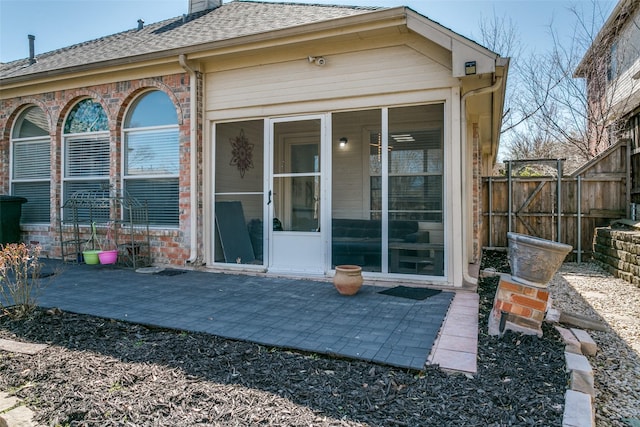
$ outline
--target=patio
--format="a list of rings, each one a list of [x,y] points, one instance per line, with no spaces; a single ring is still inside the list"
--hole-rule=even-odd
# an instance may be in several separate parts
[[[428,364],[437,364],[444,369],[476,373],[478,295],[474,293],[444,291],[423,301],[380,294],[382,287],[365,284],[357,295],[350,297],[340,296],[329,282],[272,277],[240,275],[196,271],[168,270],[158,274],[141,274],[132,270],[107,266],[73,265],[47,260],[43,272],[55,272],[51,279],[45,277],[39,303],[45,307],[56,307],[67,311],[174,329],[209,333],[221,337],[253,342],[265,345],[365,360],[393,366],[421,370]]]

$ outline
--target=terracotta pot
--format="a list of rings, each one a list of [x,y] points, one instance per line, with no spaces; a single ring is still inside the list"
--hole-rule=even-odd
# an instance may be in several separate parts
[[[334,285],[340,294],[345,295],[353,295],[357,293],[363,284],[362,271],[362,267],[355,265],[338,265],[335,269],[335,274],[333,280]]]

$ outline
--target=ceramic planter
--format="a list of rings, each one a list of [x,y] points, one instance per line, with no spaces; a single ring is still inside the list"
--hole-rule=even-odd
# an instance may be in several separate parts
[[[339,265],[335,267],[335,274],[333,280],[334,285],[340,294],[345,295],[353,295],[357,293],[363,284],[363,279],[361,274],[362,268],[356,265]]]
[[[532,236],[510,232],[507,233],[509,254],[509,260],[511,268],[512,278],[516,281],[528,285],[540,287],[546,287],[549,282],[562,264],[567,254],[572,250],[572,246]]]

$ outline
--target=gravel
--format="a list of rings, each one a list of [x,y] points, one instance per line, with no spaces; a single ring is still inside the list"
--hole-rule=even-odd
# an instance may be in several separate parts
[[[70,313],[38,311],[27,319],[15,320],[0,316],[0,338],[51,344],[46,350],[32,356],[0,351],[0,388],[24,400],[35,413],[35,421],[50,426],[311,426],[561,426],[567,378],[564,362],[564,346],[553,327],[543,324],[544,338],[507,332],[500,338],[487,336],[486,326],[497,283],[496,277],[481,279],[478,291],[481,300],[477,375],[448,374],[432,366],[419,373],[360,361],[333,358],[279,349],[192,332],[156,329],[134,324]],[[638,334],[638,315],[638,288],[629,287],[589,264],[565,266],[551,284],[555,305],[575,313],[600,315],[612,325],[619,323],[621,332],[591,333],[602,349],[591,363],[596,369],[597,387],[603,390],[598,396],[598,425],[624,425],[623,418],[638,415],[638,349]],[[616,291],[623,288],[629,295],[616,301],[626,308],[625,315],[611,315],[610,321],[595,303],[590,306],[580,297],[583,280],[593,284],[584,286],[586,297],[592,298],[605,282],[613,281]],[[505,271],[504,254],[485,254],[483,267]],[[603,301],[601,307],[613,312],[610,301]],[[635,312],[627,309],[635,294]],[[604,297],[615,301],[613,292],[606,291]]]
[[[628,282],[613,277],[594,264],[588,263],[565,263],[549,285],[554,307],[563,311],[585,315],[605,322],[609,328],[605,331],[588,331],[599,347],[597,354],[589,359],[594,372],[597,395],[595,401],[597,426],[631,426],[630,418],[636,420],[636,426],[640,424],[640,288]]]

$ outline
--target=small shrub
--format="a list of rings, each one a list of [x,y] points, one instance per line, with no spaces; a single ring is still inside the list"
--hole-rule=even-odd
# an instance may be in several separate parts
[[[12,317],[23,317],[35,309],[37,297],[40,285],[40,275],[41,265],[39,260],[41,249],[39,245],[32,246],[23,244],[13,244],[0,245],[0,311]]]

